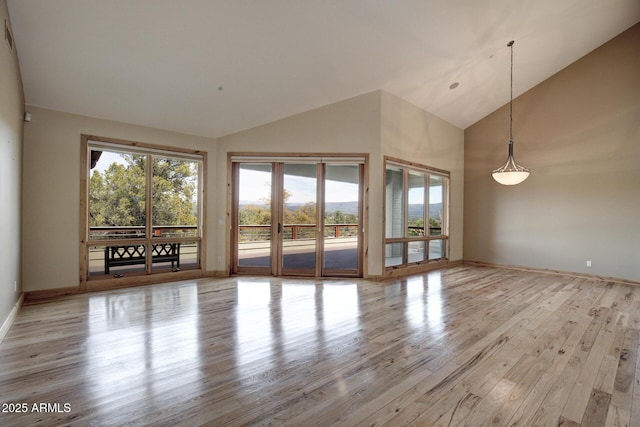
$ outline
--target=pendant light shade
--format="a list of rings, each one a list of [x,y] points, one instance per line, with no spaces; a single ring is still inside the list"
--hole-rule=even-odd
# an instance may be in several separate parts
[[[514,144],[512,132],[513,114],[513,47],[514,41],[512,41],[507,44],[511,49],[511,75],[509,111],[510,115],[509,140],[509,146],[508,157],[505,165],[497,169],[493,170],[492,175],[497,182],[503,185],[515,185],[521,183],[528,177],[530,173],[529,169],[523,167],[517,164],[513,155],[513,148]]]
[[[504,185],[515,185],[521,183],[528,177],[530,173],[529,169],[523,167],[517,164],[513,156],[513,140],[509,140],[509,155],[506,164],[497,169],[493,170],[492,175],[497,182]]]

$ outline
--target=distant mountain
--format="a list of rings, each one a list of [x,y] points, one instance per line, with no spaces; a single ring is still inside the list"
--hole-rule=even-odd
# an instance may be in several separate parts
[[[334,212],[338,210],[346,214],[353,214],[358,215],[358,201],[352,201],[350,202],[330,202],[325,204],[325,212]]]
[[[353,214],[357,215],[358,211],[358,201],[352,201],[348,202],[330,202],[325,204],[325,210],[328,214],[339,210],[340,211],[346,214]],[[294,211],[306,205],[305,203],[287,203],[286,207],[292,211]]]
[[[240,202],[239,200],[239,206],[250,206],[265,207],[265,208],[269,205],[265,203],[258,203],[254,201],[245,201],[241,200]]]
[[[325,210],[329,213],[339,210],[346,214],[358,214],[358,202],[354,201],[349,202],[330,202],[326,204]],[[423,216],[422,209],[422,205],[416,204],[409,204],[409,220],[419,218]],[[429,215],[433,218],[439,218],[442,210],[442,203],[438,203],[429,205]],[[287,203],[286,205],[288,209],[294,211],[305,205],[304,203]],[[256,204],[255,202],[239,201],[240,206],[252,205],[266,208],[269,206],[265,204]]]
[[[419,204],[409,204],[409,220],[415,219],[423,217],[423,205]],[[429,205],[429,216],[432,218],[440,218],[442,210],[442,203],[433,204]]]

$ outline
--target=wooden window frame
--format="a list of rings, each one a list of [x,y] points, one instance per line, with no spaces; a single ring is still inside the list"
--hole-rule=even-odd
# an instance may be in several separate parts
[[[382,264],[384,268],[385,275],[392,275],[396,271],[410,270],[414,267],[436,265],[440,265],[448,262],[450,249],[449,240],[450,173],[451,172],[400,159],[385,156],[383,164],[383,239]],[[408,180],[410,171],[418,172],[425,174],[425,212],[424,217],[425,229],[428,229],[429,217],[429,203],[428,199],[429,183],[432,176],[444,177],[442,200],[442,223],[440,235],[431,235],[427,233],[423,236],[408,236],[409,199],[408,194],[409,189]],[[387,171],[389,166],[401,169],[403,178],[403,208],[402,227],[403,233],[402,237],[387,237]],[[411,242],[426,242],[427,248],[426,258],[420,261],[408,262],[408,247]],[[387,267],[386,245],[395,243],[403,245],[402,263]],[[428,259],[428,242],[442,240],[445,245],[444,257],[436,259]]]
[[[79,287],[81,291],[140,285],[165,281],[202,277],[206,269],[205,263],[206,257],[206,198],[205,185],[207,173],[207,153],[202,151],[137,142],[98,136],[81,134],[80,221],[80,238]],[[148,166],[146,172],[147,192],[145,238],[108,240],[109,244],[144,245],[146,260],[144,272],[131,273],[121,277],[106,275],[89,276],[89,249],[94,246],[105,246],[106,239],[91,239],[89,231],[89,186],[92,142],[128,152],[150,155],[183,157],[187,159],[192,159],[200,163],[200,172],[198,178],[198,236],[186,237],[154,237],[152,232],[151,215],[152,206],[148,200],[151,194],[152,168]],[[198,244],[198,266],[177,271],[153,271],[152,253],[151,249],[153,244],[166,243],[194,243]]]

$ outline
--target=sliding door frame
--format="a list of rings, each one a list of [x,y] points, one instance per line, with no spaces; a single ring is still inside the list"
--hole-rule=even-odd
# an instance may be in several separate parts
[[[366,261],[366,221],[368,186],[366,181],[369,159],[367,154],[299,153],[243,153],[229,152],[228,157],[228,198],[227,215],[230,219],[228,242],[228,270],[230,274],[249,274],[283,276],[342,277],[363,277],[364,265]],[[316,235],[315,265],[314,272],[307,269],[286,269],[283,265],[283,234],[277,229],[283,225],[284,205],[282,200],[284,168],[285,163],[316,163]],[[326,164],[358,164],[358,207],[357,250],[357,265],[355,269],[324,269],[324,229]],[[270,267],[242,267],[238,265],[239,224],[238,220],[239,194],[239,166],[243,163],[251,163],[272,164],[271,197],[271,230]]]
[[[321,277],[363,277],[364,263],[365,234],[364,214],[366,205],[365,200],[366,193],[365,189],[367,185],[365,180],[367,163],[359,164],[358,173],[359,188],[358,191],[358,219],[357,242],[357,267],[355,271],[349,270],[331,269],[325,267],[324,252],[324,223],[322,229],[322,236],[321,242],[323,249],[320,253],[320,260],[317,261],[320,269],[320,273]],[[326,166],[333,164],[329,161],[320,165],[322,168],[322,192],[320,196],[322,201],[321,208],[319,214],[324,221],[325,214],[326,190],[325,184],[326,182]]]

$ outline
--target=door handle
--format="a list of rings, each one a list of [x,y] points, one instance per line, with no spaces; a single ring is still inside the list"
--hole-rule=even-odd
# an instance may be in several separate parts
[[[278,223],[277,232],[279,235],[282,231],[282,224],[280,223]]]

